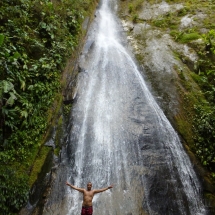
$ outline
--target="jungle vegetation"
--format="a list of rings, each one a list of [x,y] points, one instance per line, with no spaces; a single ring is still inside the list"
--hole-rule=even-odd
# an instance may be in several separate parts
[[[30,180],[32,163],[35,159],[41,146],[52,116],[52,105],[61,93],[62,87],[61,79],[67,61],[78,45],[79,39],[82,35],[81,24],[90,11],[89,9],[95,2],[88,0],[0,0],[0,7],[0,210],[3,215],[17,214],[20,209],[26,202],[30,188],[35,180]],[[215,53],[215,45],[214,14],[215,4],[214,0],[203,1],[197,0],[193,1],[171,0],[167,3],[182,3],[186,6],[176,13],[169,13],[148,22],[149,24],[164,30],[168,29],[175,40],[181,43],[189,43],[199,38],[204,42],[203,49],[196,46],[195,48],[199,56],[198,62],[193,70],[193,77],[200,87],[204,95],[204,99],[193,105],[194,114],[192,119],[195,145],[192,149],[201,162],[215,180]],[[193,14],[197,13],[199,7],[209,15],[204,20],[203,25],[207,31],[203,33],[197,28],[186,29],[179,31],[177,27],[181,17],[189,13]],[[133,22],[143,22],[138,17],[138,13],[144,0],[123,0]],[[152,0],[148,3],[154,4],[160,2]]]
[[[26,202],[29,190],[33,182],[29,180],[33,161],[34,161],[43,142],[43,139],[52,117],[52,109],[54,100],[60,96],[62,87],[61,79],[67,61],[76,48],[83,34],[81,28],[84,18],[93,13],[90,9],[95,8],[95,1],[87,0],[1,0],[0,3],[0,165],[0,210],[2,215],[17,214],[20,209]]]

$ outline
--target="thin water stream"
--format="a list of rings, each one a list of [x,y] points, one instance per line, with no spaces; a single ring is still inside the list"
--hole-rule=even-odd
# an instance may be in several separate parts
[[[66,180],[78,187],[86,187],[87,182],[91,181],[94,189],[106,187],[113,184],[114,188],[105,192],[95,195],[93,203],[94,209],[94,215],[201,215],[208,214],[201,198],[201,187],[190,161],[184,150],[176,133],[150,93],[134,61],[125,46],[125,42],[121,34],[121,27],[114,13],[116,2],[104,0],[97,12],[95,20],[90,30],[86,44],[80,57],[80,66],[82,70],[79,76],[77,94],[77,101],[73,107],[71,114],[71,123],[68,128],[67,145],[62,152],[62,158],[56,178],[56,182],[52,186],[50,198],[46,203],[43,214],[75,215],[80,214],[82,199],[82,195],[78,191],[72,190],[65,185]]]

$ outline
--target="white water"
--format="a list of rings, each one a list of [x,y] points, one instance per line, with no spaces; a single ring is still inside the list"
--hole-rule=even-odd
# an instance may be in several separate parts
[[[71,165],[68,169],[67,179],[76,186],[86,188],[87,182],[92,181],[94,189],[106,187],[113,183],[114,188],[103,193],[95,195],[93,203],[94,209],[94,215],[115,215],[172,214],[176,215],[183,214],[202,215],[206,214],[199,192],[201,188],[195,173],[176,133],[150,93],[134,61],[122,43],[119,35],[120,27],[106,0],[105,0],[97,13],[96,21],[91,31],[80,61],[80,65],[85,70],[80,75],[78,85],[78,99],[72,113],[73,126],[70,137],[70,144],[72,144],[71,158]],[[67,215],[76,215],[81,213],[82,194],[68,187],[69,196],[67,203]]]

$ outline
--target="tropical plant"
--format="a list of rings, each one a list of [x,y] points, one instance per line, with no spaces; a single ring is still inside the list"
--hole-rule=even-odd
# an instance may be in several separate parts
[[[61,92],[61,79],[63,70],[68,59],[77,46],[81,33],[81,26],[85,14],[89,13],[89,6],[94,2],[90,0],[63,0],[59,1],[43,0],[1,0],[0,5],[0,104],[0,185],[0,208],[1,214],[12,214],[17,212],[26,201],[26,194],[29,189],[28,181],[28,173],[32,162],[35,158],[40,146],[40,141],[48,126],[47,115],[47,111],[51,106],[57,93]],[[9,171],[2,171],[7,168]],[[12,177],[14,181],[9,181]]]

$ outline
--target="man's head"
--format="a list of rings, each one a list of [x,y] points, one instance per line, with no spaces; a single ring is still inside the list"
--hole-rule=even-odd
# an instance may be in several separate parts
[[[90,191],[92,187],[92,183],[90,182],[88,182],[87,185],[87,190]]]

